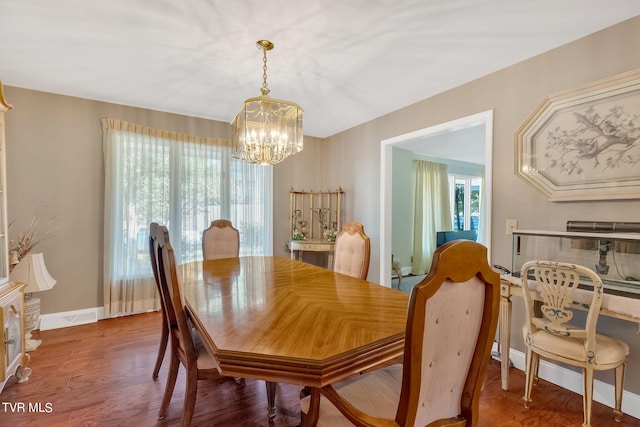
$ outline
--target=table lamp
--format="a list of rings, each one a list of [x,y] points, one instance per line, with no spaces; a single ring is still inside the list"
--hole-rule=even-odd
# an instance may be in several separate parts
[[[10,281],[28,284],[24,290],[25,294],[24,308],[25,322],[25,352],[34,351],[41,344],[41,340],[31,340],[31,333],[36,327],[38,323],[40,315],[40,299],[32,296],[31,293],[50,289],[56,284],[56,280],[47,271],[42,253],[26,255],[13,269],[10,273]]]

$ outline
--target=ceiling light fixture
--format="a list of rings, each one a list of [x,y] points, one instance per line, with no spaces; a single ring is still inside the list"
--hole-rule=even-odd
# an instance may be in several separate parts
[[[233,131],[233,142],[236,150],[234,157],[242,159],[248,162],[266,165],[273,165],[281,162],[289,156],[300,152],[303,148],[303,110],[296,104],[292,102],[271,98],[268,95],[270,91],[267,85],[267,51],[274,49],[273,43],[267,40],[259,40],[256,44],[263,52],[263,84],[261,90],[261,96],[247,99],[232,123]]]

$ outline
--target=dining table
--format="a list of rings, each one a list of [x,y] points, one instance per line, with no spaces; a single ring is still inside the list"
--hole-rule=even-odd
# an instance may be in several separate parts
[[[284,257],[274,256],[247,256],[242,257],[190,262],[181,265],[180,272],[187,312],[204,345],[213,357],[220,373],[225,376],[263,380],[267,382],[268,414],[271,420],[275,415],[275,384],[280,382],[300,385],[311,389],[323,387],[388,362],[403,354],[409,294],[374,283],[331,271],[325,268]]]

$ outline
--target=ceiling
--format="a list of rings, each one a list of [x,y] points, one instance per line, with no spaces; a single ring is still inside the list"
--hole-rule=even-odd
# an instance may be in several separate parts
[[[397,147],[418,154],[443,159],[448,159],[477,164],[485,164],[485,145],[486,129],[484,123],[471,126],[459,127],[452,127],[436,134],[402,143],[397,145]]]
[[[640,14],[640,0],[371,0],[235,0],[0,0],[0,78],[7,85],[229,122],[247,98],[258,96],[262,81],[262,53],[254,45],[258,39],[270,39],[276,46],[268,55],[268,82],[272,97],[294,101],[305,110],[304,123],[306,136],[327,137]]]

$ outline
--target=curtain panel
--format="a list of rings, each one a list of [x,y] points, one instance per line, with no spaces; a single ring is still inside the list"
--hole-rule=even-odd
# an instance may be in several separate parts
[[[152,221],[168,226],[178,263],[202,260],[201,240],[202,232],[214,219],[228,218],[240,232],[241,255],[271,255],[272,248],[272,167],[248,164],[232,157],[233,147],[229,140],[196,136],[152,128],[111,118],[103,118],[102,123],[105,176],[104,239],[104,273],[103,282],[105,315],[128,314],[161,309],[150,265],[148,243],[149,225]]]
[[[414,231],[412,273],[417,275],[424,274],[430,270],[433,253],[437,246],[436,231],[451,230],[452,226],[447,165],[423,160],[414,160],[415,173],[414,220]]]

